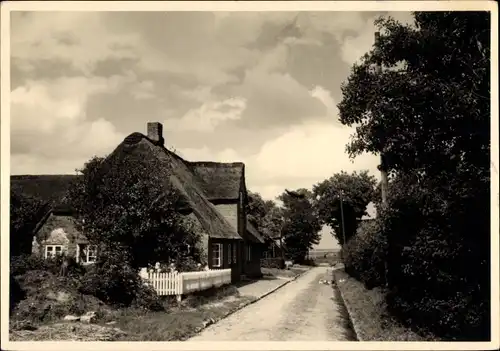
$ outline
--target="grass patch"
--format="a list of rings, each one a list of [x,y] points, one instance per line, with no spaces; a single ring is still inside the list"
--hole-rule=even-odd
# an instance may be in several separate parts
[[[291,267],[290,269],[266,268],[261,268],[262,273],[264,277],[286,278],[293,278],[300,274],[304,271],[304,269],[294,268],[296,267]]]
[[[77,322],[61,322],[54,319],[44,320],[34,325],[29,325],[35,330],[20,330],[13,327],[16,321],[11,320],[10,340],[22,341],[63,340],[94,341],[181,341],[193,336],[202,329],[208,321],[215,322],[247,304],[252,298],[239,296],[238,290],[232,284],[216,289],[209,289],[185,297],[180,304],[175,300],[175,296],[169,296],[161,299],[166,311],[150,311],[133,307],[116,309],[110,309],[106,315],[97,319],[96,324],[84,324]]]
[[[66,323],[55,323],[57,324],[44,325],[35,330],[11,330],[9,337],[10,341],[47,341],[51,340],[64,341],[112,341],[117,340],[123,336],[124,332],[118,328],[103,326],[92,324]]]
[[[385,302],[385,294],[383,290],[379,288],[367,290],[362,283],[349,276],[348,274],[341,270],[334,270],[333,274],[338,290],[341,294],[346,307],[353,325],[357,333],[357,336],[360,341],[440,341],[436,337],[428,334],[419,333],[403,326],[388,314]]]
[[[340,326],[341,324],[344,330],[343,335],[347,341],[358,341],[358,339],[352,323],[351,318],[343,301],[339,288],[335,285],[333,285],[334,297],[338,302],[339,322]]]
[[[235,286],[229,285],[224,287],[197,292],[184,298],[180,305],[175,301],[175,297],[168,297],[164,299],[167,312],[150,312],[134,309],[125,309],[115,316],[116,326],[127,333],[116,339],[122,341],[180,341],[185,340],[193,336],[202,329],[207,321],[217,321],[238,309],[251,300],[247,297],[240,297]]]

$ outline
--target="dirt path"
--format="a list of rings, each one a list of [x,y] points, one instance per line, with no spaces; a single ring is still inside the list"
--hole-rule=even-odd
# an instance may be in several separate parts
[[[315,267],[301,277],[259,301],[246,307],[214,325],[206,329],[200,334],[189,341],[324,341],[343,341],[348,340],[339,313],[339,303],[334,296],[332,286],[318,283],[319,279],[331,279],[331,271],[325,267]]]

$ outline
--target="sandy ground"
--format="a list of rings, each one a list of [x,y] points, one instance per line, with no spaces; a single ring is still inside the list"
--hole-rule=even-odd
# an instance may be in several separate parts
[[[315,267],[299,278],[259,301],[242,309],[223,320],[204,330],[201,334],[187,341],[339,341],[347,341],[338,311],[339,303],[334,296],[332,286],[318,283],[320,279],[332,279],[331,270],[327,267]]]

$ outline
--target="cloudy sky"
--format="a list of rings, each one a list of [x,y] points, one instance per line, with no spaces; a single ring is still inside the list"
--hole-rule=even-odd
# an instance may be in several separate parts
[[[166,144],[188,160],[245,161],[248,188],[271,200],[286,188],[309,187],[337,172],[367,169],[376,177],[377,156],[364,155],[351,162],[344,150],[353,130],[339,124],[336,104],[342,99],[340,87],[349,74],[350,66],[372,46],[374,38],[374,18],[387,13],[363,12],[124,12],[13,12],[11,16],[11,174],[39,174],[72,173],[93,155],[103,156],[111,152],[126,135],[136,131],[145,132],[148,120],[163,122]],[[388,13],[401,21],[409,22],[412,16],[407,12]]]

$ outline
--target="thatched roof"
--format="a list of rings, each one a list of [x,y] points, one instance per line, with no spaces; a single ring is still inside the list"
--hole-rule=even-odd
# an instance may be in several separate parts
[[[260,233],[251,222],[247,219],[246,221],[246,225],[247,231],[250,235],[248,236],[251,241],[255,243],[265,243],[265,239],[263,237]]]
[[[143,160],[159,160],[162,166],[151,171],[164,176],[165,182],[163,186],[172,185],[180,194],[185,205],[183,210],[192,211],[210,237],[217,238],[242,239],[235,228],[230,224],[211,202],[219,200],[238,200],[240,186],[244,179],[244,163],[189,162],[140,133],[132,133],[123,140],[107,158],[108,162],[112,157],[136,157]],[[51,211],[55,209],[65,209],[65,201],[66,194],[72,182],[77,179],[78,175],[23,175],[21,176],[11,176],[11,187],[20,187],[24,194],[37,197],[46,203]]]
[[[77,178],[77,175],[11,175],[11,189],[17,188],[24,195],[36,198],[49,205],[52,207],[58,206],[62,204],[71,185]]]
[[[237,200],[239,197],[239,192],[244,173],[244,164],[240,162],[230,163],[206,162],[188,162],[189,167],[197,178],[200,185],[210,201],[225,200]]]
[[[164,179],[164,184],[158,184],[159,187],[167,187],[171,186],[178,191],[180,195],[199,221],[201,225],[210,237],[216,238],[237,239],[241,239],[237,231],[223,216],[207,198],[202,188],[198,183],[198,179],[192,172],[188,162],[162,146],[155,143],[147,137],[139,133],[133,133],[124,140],[114,151],[108,158],[117,157],[124,157],[124,152],[129,157],[135,157],[145,161],[153,159],[159,160],[161,162],[150,162],[160,166],[150,170]]]

